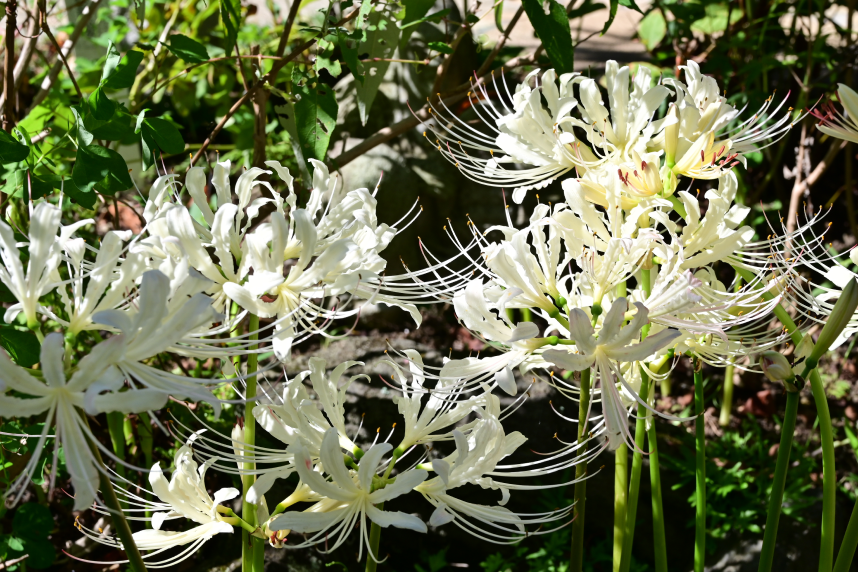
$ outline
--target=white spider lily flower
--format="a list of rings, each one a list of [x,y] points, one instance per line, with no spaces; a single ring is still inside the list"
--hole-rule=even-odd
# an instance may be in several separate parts
[[[221,504],[240,496],[240,491],[231,487],[219,489],[211,497],[205,488],[205,476],[214,459],[210,460],[201,466],[193,460],[193,451],[189,445],[184,445],[174,454],[174,469],[168,482],[159,462],[153,465],[148,476],[152,491],[144,491],[152,496],[157,497],[158,501],[147,500],[141,492],[131,493],[130,488],[122,485],[115,486],[119,495],[125,498],[133,508],[127,510],[129,519],[150,522],[152,528],[134,532],[133,537],[138,550],[151,552],[142,556],[148,567],[155,569],[172,567],[192,556],[199,547],[217,534],[233,532],[234,526],[218,510]],[[76,527],[93,541],[123,550],[122,542],[118,538],[99,533],[78,523]],[[164,521],[186,519],[196,525],[184,531],[171,531],[161,530]],[[178,554],[160,559],[154,559],[168,549],[191,545]],[[152,516],[134,516],[144,511]],[[109,514],[105,509],[96,509],[98,513]]]
[[[27,244],[17,244],[12,228],[0,220],[0,281],[8,288],[18,301],[5,310],[4,322],[10,323],[22,311],[29,327],[34,328],[38,325],[37,314],[46,311],[39,305],[39,298],[56,288],[55,272],[61,261],[61,250],[63,245],[79,227],[92,223],[90,219],[80,221],[68,226],[61,226],[61,212],[59,208],[46,202],[38,202],[31,215]],[[20,259],[20,246],[26,245],[29,258],[25,269]]]
[[[372,553],[369,541],[369,530],[367,519],[382,527],[393,526],[426,533],[427,527],[423,521],[410,514],[380,509],[376,505],[396,498],[411,491],[427,478],[427,472],[419,468],[398,474],[393,480],[377,476],[382,457],[393,449],[392,445],[385,443],[373,445],[360,460],[358,471],[351,471],[345,466],[337,429],[331,428],[326,432],[320,452],[321,464],[330,481],[314,470],[312,457],[307,448],[299,444],[292,445],[298,472],[302,481],[314,491],[326,499],[302,512],[292,511],[275,516],[266,526],[272,531],[285,530],[313,534],[303,542],[293,546],[300,547],[326,542],[326,552],[334,550],[342,544],[355,525],[359,525],[361,544],[358,558],[361,559],[364,543],[368,549],[370,557],[378,561],[378,555]]]
[[[146,269],[146,259],[138,252],[129,252],[123,261],[123,242],[131,238],[131,231],[109,231],[103,238],[98,248],[95,261],[90,263],[85,260],[86,245],[82,239],[68,239],[64,246],[67,266],[71,277],[69,283],[70,293],[56,271],[54,277],[55,282],[61,284],[58,291],[68,317],[67,321],[58,316],[52,314],[52,318],[67,328],[67,333],[73,336],[85,330],[99,329],[92,321],[92,316],[98,312],[119,307],[134,296],[130,293],[136,289],[136,283]]]
[[[100,444],[90,431],[81,416],[83,408],[92,414],[115,411],[130,413],[161,409],[168,398],[163,392],[141,389],[121,393],[122,377],[111,365],[120,349],[121,340],[111,339],[97,345],[80,362],[71,377],[67,378],[64,362],[63,335],[55,333],[46,337],[41,348],[40,363],[44,381],[37,379],[28,370],[15,365],[4,351],[0,350],[0,381],[6,390],[11,389],[32,398],[15,397],[6,393],[0,394],[0,418],[24,417],[45,414],[44,426],[35,450],[42,450],[49,431],[54,426],[58,437],[55,448],[61,443],[66,454],[67,466],[75,491],[74,510],[84,510],[96,499],[99,479],[98,469],[88,442],[93,443],[109,456],[114,457],[111,451]],[[32,476],[38,462],[38,455],[31,458],[15,485],[19,486],[24,478]],[[102,394],[105,389],[114,391]]]
[[[407,349],[402,352],[407,356],[411,381],[399,365],[392,361],[386,361],[394,370],[393,379],[402,387],[403,395],[392,398],[404,420],[403,426],[405,434],[399,446],[399,450],[406,450],[416,444],[429,443],[437,439],[441,430],[446,434],[448,428],[454,426],[477,408],[485,404],[486,400],[484,396],[473,397],[465,400],[457,400],[444,385],[429,390],[424,387],[425,380],[423,359],[416,350]],[[424,406],[423,398],[428,392],[429,397]],[[446,380],[442,376],[441,383]]]
[[[837,96],[846,113],[839,112],[830,102],[822,105],[823,112],[815,110],[811,112],[820,122],[816,127],[823,133],[835,138],[858,143],[858,94],[848,86],[844,84],[838,84]]]
[[[580,353],[574,354],[568,351],[556,349],[546,350],[542,355],[545,360],[567,370],[578,371],[594,367],[598,374],[601,397],[610,448],[614,450],[624,442],[631,442],[632,438],[628,426],[628,414],[614,380],[615,376],[620,385],[633,396],[640,406],[649,407],[626,381],[616,364],[620,362],[643,362],[671,344],[681,334],[678,330],[666,329],[652,335],[637,343],[632,343],[639,339],[641,329],[648,321],[648,311],[642,303],[635,303],[637,311],[629,324],[621,328],[628,306],[626,298],[617,298],[604,318],[597,337],[589,317],[582,310],[575,308],[569,313],[570,335]]]
[[[442,380],[458,379],[468,382],[467,386],[473,386],[491,378],[503,390],[510,395],[515,395],[517,391],[512,369],[522,364],[534,351],[548,343],[546,339],[535,338],[540,333],[538,328],[533,322],[523,322],[514,326],[510,323],[505,311],[505,303],[521,293],[520,289],[513,288],[506,290],[498,306],[498,316],[491,311],[484,296],[484,287],[481,280],[474,280],[461,292],[454,296],[453,301],[457,316],[469,329],[478,333],[486,340],[499,343],[504,351],[500,355],[483,358],[469,358],[448,361],[441,369],[440,376]]]
[[[349,377],[340,385],[340,380],[349,368],[364,364],[361,362],[349,361],[341,363],[328,375],[326,371],[326,360],[314,357],[309,360],[309,370],[293,378],[285,387],[279,404],[259,404],[254,407],[252,413],[259,424],[274,437],[289,446],[300,443],[318,457],[324,439],[330,429],[337,429],[340,446],[354,452],[357,448],[354,442],[346,436],[345,417],[345,399],[347,388],[358,378],[369,378],[362,374]],[[319,401],[311,400],[303,381],[309,379]]]

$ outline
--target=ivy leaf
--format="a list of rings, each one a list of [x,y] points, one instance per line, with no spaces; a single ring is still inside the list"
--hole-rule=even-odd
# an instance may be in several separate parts
[[[133,186],[125,160],[120,154],[113,150],[96,145],[82,146],[78,148],[72,173],[72,180],[81,192],[90,193],[97,184],[102,183],[102,189],[110,194],[120,190],[125,190]]]
[[[304,161],[312,159],[324,160],[336,122],[338,106],[333,90],[330,86],[306,79],[303,83],[295,82],[292,93],[299,99],[294,105],[294,117],[297,140]],[[293,82],[297,78],[293,74]]]
[[[548,0],[549,14],[545,13],[542,0],[522,0],[525,11],[537,35],[542,42],[549,59],[558,74],[573,72],[574,56],[574,48],[570,27],[565,8],[554,0]]]
[[[148,110],[144,110],[138,115],[135,133],[141,134],[141,139],[143,154],[143,171],[147,170],[157,159],[162,154],[178,154],[184,151],[185,144],[180,132],[173,124],[162,118],[148,118],[144,116]]]
[[[132,87],[137,74],[137,70],[144,56],[143,52],[133,50],[127,52],[122,58],[118,65],[116,65],[109,75],[103,77],[101,84],[106,88],[115,89],[124,89]],[[105,66],[105,73],[107,70],[107,66]]]
[[[28,368],[39,362],[41,346],[37,338],[33,332],[25,332],[4,324],[0,324],[0,345],[7,350],[12,358],[19,366]]]
[[[116,109],[116,104],[108,98],[101,85],[90,95],[88,100],[93,117],[101,121],[107,121],[111,119]]]
[[[28,156],[30,150],[28,146],[21,143],[10,134],[4,131],[0,131],[0,164],[4,164],[13,163],[25,160]]]
[[[227,53],[231,52],[236,42],[238,31],[241,25],[240,10],[240,2],[232,0],[220,0],[220,13],[226,33],[225,38],[226,49]]]
[[[396,25],[395,16],[388,10],[372,12],[369,17],[371,25],[365,40],[358,49],[358,53],[367,53],[369,59],[377,58],[384,59],[391,58],[398,44],[401,31]],[[359,113],[362,124],[366,125],[371,106],[377,94],[384,76],[390,65],[390,61],[364,61],[365,77],[363,85],[356,85],[356,91]]]
[[[172,34],[169,39],[169,44],[163,43],[167,47],[169,51],[182,60],[189,63],[202,63],[210,59],[210,57],[205,46],[190,37],[180,34]]]

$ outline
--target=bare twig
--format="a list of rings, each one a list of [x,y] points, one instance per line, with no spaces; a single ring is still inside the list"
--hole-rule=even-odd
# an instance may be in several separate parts
[[[78,95],[82,99],[84,98],[83,94],[79,86],[62,48],[57,41],[50,29],[48,24],[45,4],[46,4],[45,0],[40,0],[39,5],[40,12],[42,13],[42,30],[47,36],[58,52],[58,56],[66,68],[69,76]]]
[[[267,137],[266,133],[267,119],[267,103],[269,92],[264,89],[257,89],[252,99],[254,114],[254,124],[253,147],[252,165],[258,167],[262,168],[266,159],[266,149]],[[259,54],[259,46],[257,45],[252,47],[252,54]],[[256,62],[258,67],[261,75],[261,62]]]
[[[276,53],[276,57],[282,57],[288,44],[288,39],[295,21],[301,4],[301,0],[292,0],[289,13],[282,33],[280,39]]]
[[[240,108],[245,103],[254,95],[257,90],[262,89],[265,84],[274,81],[281,69],[291,61],[295,59],[303,52],[315,44],[318,38],[311,38],[297,47],[288,55],[277,61],[272,65],[272,69],[267,73],[240,97],[216,126],[191,159],[190,163],[192,167],[206,150],[214,139],[220,132],[226,123]],[[359,12],[359,6],[334,25],[337,27],[341,26],[355,18]]]
[[[98,6],[102,0],[91,0],[84,7],[69,38],[64,42],[60,52],[66,56],[70,53],[95,12]],[[60,71],[63,66],[63,62],[59,59],[54,64],[40,86],[40,90],[33,99],[30,109],[31,110],[40,104],[47,96],[50,90],[56,81]]]
[[[481,76],[488,71],[501,49],[503,48],[507,41],[511,32],[518,22],[524,12],[523,4],[515,14],[505,29],[503,34],[496,44],[492,51],[481,66],[476,73],[477,76]]]
[[[339,169],[376,146],[381,144],[415,127],[430,117],[428,104],[422,107],[412,115],[388,127],[382,129],[360,143],[330,160],[330,163]],[[453,90],[441,95],[440,100],[447,106],[454,104],[465,98],[472,85],[471,83],[465,83]],[[502,69],[511,69],[525,65],[533,64],[536,60],[538,49],[531,56],[521,57],[510,60],[504,65]],[[480,84],[489,74],[484,74],[476,79],[476,84]]]
[[[787,228],[788,232],[794,231],[797,225],[798,204],[804,193],[812,187],[828,169],[840,151],[846,146],[846,142],[841,140],[833,140],[826,154],[806,178],[800,181],[800,175],[797,175],[796,182],[792,190],[787,222]],[[799,155],[804,155],[800,146]],[[804,130],[802,133],[802,146],[804,138]],[[804,157],[799,157],[802,162]]]
[[[20,86],[19,82],[22,75],[29,63],[34,52],[34,49],[38,36],[33,36],[39,25],[36,19],[29,18],[28,25],[28,30],[26,35],[21,35],[27,38],[23,45],[14,68],[13,73],[15,85]],[[5,104],[5,96],[0,93],[0,108],[3,108]]]
[[[14,41],[17,24],[17,0],[8,0],[5,7],[6,17],[3,91],[4,101],[2,124],[3,131],[11,131],[15,123],[15,79],[14,75],[15,59],[15,48]]]

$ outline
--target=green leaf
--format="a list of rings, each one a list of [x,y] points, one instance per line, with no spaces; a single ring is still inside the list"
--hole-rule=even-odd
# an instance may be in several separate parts
[[[19,169],[14,172],[12,177],[7,178],[6,192],[9,194],[19,198],[36,199],[51,193],[54,187],[28,169]]]
[[[137,74],[137,70],[144,56],[143,52],[133,50],[128,52],[122,57],[121,61],[115,68],[110,75],[102,80],[102,86],[113,89],[124,89],[132,87]]]
[[[704,7],[706,16],[697,20],[691,24],[691,30],[697,32],[707,35],[724,32],[728,26],[728,13],[730,20],[729,24],[733,24],[743,17],[743,11],[734,7],[731,13],[730,7],[724,2],[719,4],[708,4]]]
[[[76,108],[71,108],[76,122],[77,130],[77,141],[79,146],[87,146],[91,144],[93,140],[93,136],[85,125],[84,118]]]
[[[169,39],[169,44],[164,44],[169,50],[169,51],[182,60],[189,63],[202,63],[210,59],[206,47],[190,37],[180,34],[172,34]]]
[[[333,90],[330,86],[306,79],[302,85],[296,82],[293,88],[293,94],[300,98],[294,105],[294,116],[296,133],[301,152],[305,161],[309,159],[323,160],[327,151],[331,136],[336,124],[338,107]]]
[[[111,119],[116,109],[116,104],[108,98],[101,85],[90,95],[88,100],[93,117],[101,121],[107,121]]]
[[[94,138],[103,141],[122,141],[135,134],[131,124],[131,116],[126,113],[123,108],[122,112],[115,113],[110,120],[92,129],[91,133]]]
[[[133,186],[128,170],[127,164],[122,156],[114,150],[96,145],[82,146],[78,148],[72,173],[72,180],[81,192],[90,193],[97,184],[102,183],[104,190],[109,192],[121,189],[125,190]]]
[[[170,122],[162,118],[146,118],[144,122],[144,129],[149,129],[154,139],[160,150],[167,154],[173,155],[182,153],[185,147],[185,143],[178,129]]]
[[[72,201],[90,210],[94,208],[96,204],[96,197],[95,193],[81,191],[71,179],[65,179],[62,183],[62,189],[65,195],[69,196]]]
[[[25,160],[28,156],[30,150],[28,146],[21,143],[10,134],[4,131],[0,130],[0,164],[4,164],[13,163]]]
[[[44,539],[48,537],[54,526],[54,521],[50,510],[45,506],[35,503],[25,503],[20,506],[15,513],[12,522],[12,527],[13,533],[16,537],[32,539]]]
[[[644,14],[640,7],[638,7],[634,0],[619,0],[619,4],[623,6],[634,10],[639,13]]]
[[[648,51],[654,50],[662,41],[666,35],[667,25],[660,10],[653,10],[642,19],[638,27],[638,35],[644,45]]]
[[[317,73],[324,69],[332,76],[336,78],[342,73],[342,68],[339,60],[332,57],[335,44],[327,39],[319,39],[317,42],[318,49],[314,66]],[[334,39],[334,36],[329,36],[330,39]]]
[[[18,330],[11,326],[5,325],[0,325],[0,346],[6,349],[12,358],[19,366],[28,368],[39,362],[40,358],[40,351],[41,347],[38,339],[33,332],[27,332]]]
[[[496,28],[502,33],[504,32],[503,20],[503,16],[504,0],[500,0],[494,7],[494,12]]]
[[[7,536],[7,544],[10,549],[14,551],[23,552],[24,546],[22,540],[13,536]]]
[[[432,50],[435,50],[442,53],[447,54],[453,54],[453,49],[449,45],[443,42],[434,41],[427,43],[427,47]]]
[[[240,2],[237,0],[220,0],[220,12],[225,30],[225,42],[227,54],[232,51],[237,39],[238,31],[241,27],[240,8]]]
[[[121,55],[112,41],[108,43],[106,58],[102,75],[102,82],[110,77],[116,70],[121,60]]]
[[[347,34],[338,30],[338,44],[342,54],[342,58],[360,84],[364,83],[364,68],[362,63],[358,58],[358,41],[352,38]]]
[[[372,7],[372,0],[361,0],[361,4],[360,9],[355,21],[355,25],[357,29],[364,29],[367,25],[367,17],[369,14]]]
[[[591,0],[586,0],[583,3],[567,13],[567,17],[571,20],[579,18],[591,13],[604,9],[605,5],[599,2],[595,2]]]
[[[424,17],[417,16],[413,19],[409,19],[408,6],[406,9],[406,17],[400,27],[403,30],[417,25],[424,22],[435,22],[439,21],[450,13],[450,9],[443,9]],[[434,5],[434,0],[433,2],[429,2],[423,14]],[[422,4],[418,1],[415,1],[413,7],[416,8]],[[411,13],[416,15],[419,10],[415,10]]]
[[[558,74],[573,72],[574,56],[574,46],[572,40],[571,31],[565,9],[562,5],[553,0],[549,1],[550,13],[546,16],[542,0],[522,0],[525,11],[537,35],[542,42],[549,59]]]
[[[367,53],[369,59],[377,58],[384,59],[391,58],[397,46],[401,31],[396,25],[395,15],[389,10],[375,11],[370,14],[369,18],[371,25],[365,40],[358,49],[359,54]],[[384,76],[391,63],[387,61],[368,61],[363,63],[366,70],[364,84],[355,86],[359,113],[362,124],[366,124],[371,106],[377,94]]]
[[[55,557],[55,549],[52,543],[48,539],[41,538],[39,539],[23,539],[24,550],[29,556],[26,561],[28,569],[40,570],[49,568],[53,564]]]

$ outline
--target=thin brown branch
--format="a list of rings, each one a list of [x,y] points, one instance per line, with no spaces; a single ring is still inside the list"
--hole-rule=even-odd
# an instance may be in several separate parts
[[[805,131],[803,127],[802,134],[802,138],[799,150],[799,166],[796,181],[791,192],[787,223],[787,232],[793,232],[797,226],[797,222],[798,206],[802,196],[817,182],[830,166],[838,154],[846,145],[847,141],[837,140],[833,140],[826,154],[823,158],[809,174],[805,179],[801,180],[801,162],[803,162],[803,156],[806,151],[804,147]]]
[[[429,93],[437,93],[439,90],[448,72],[454,55],[459,44],[471,29],[469,25],[463,24],[457,31],[452,41],[449,45],[451,51],[443,60],[439,65],[436,71],[436,76],[431,89]]]
[[[75,24],[73,31],[60,50],[61,54],[68,55],[72,50],[97,9],[102,0],[91,0],[83,9]],[[51,68],[47,76],[43,81],[40,87],[40,91],[36,95],[31,104],[30,111],[40,104],[47,96],[55,82],[63,66],[63,62],[58,59]]]
[[[365,140],[334,158],[330,159],[330,163],[338,170],[353,160],[367,152],[376,146],[402,134],[429,119],[430,115],[428,103],[422,107],[412,115],[388,127],[383,128]],[[472,85],[480,85],[491,72],[479,76],[476,80],[475,84],[465,83],[437,98],[448,106],[454,104],[465,98]],[[536,52],[530,56],[515,58],[507,62],[502,69],[511,69],[536,62]]]
[[[505,29],[503,34],[496,44],[492,51],[478,70],[476,74],[477,76],[481,76],[487,72],[499,53],[506,43],[513,29],[516,25],[524,12],[523,4],[514,15]]]
[[[15,79],[14,75],[15,59],[15,48],[14,41],[17,24],[17,0],[8,0],[5,7],[6,19],[4,65],[4,73],[3,90],[4,102],[2,122],[2,127],[4,131],[11,131],[15,124]]]
[[[274,63],[271,70],[252,86],[230,109],[216,126],[191,159],[190,163],[192,167],[206,150],[214,139],[220,132],[226,123],[240,108],[245,103],[253,96],[256,91],[262,88],[264,84],[274,81],[279,71],[291,61],[295,59],[302,53],[316,43],[318,38],[311,38],[297,47],[287,56],[283,57]],[[359,12],[359,7],[334,25],[339,27],[355,18]]]
[[[59,57],[66,69],[69,77],[71,80],[78,96],[82,99],[85,99],[79,86],[62,48],[59,44],[51,31],[46,18],[44,18],[42,24],[42,31],[44,32],[56,49]]]
[[[289,13],[282,33],[280,39],[276,53],[276,57],[282,57],[288,44],[288,39],[291,33],[291,30],[297,17],[298,12],[301,5],[301,0],[292,0]]]

